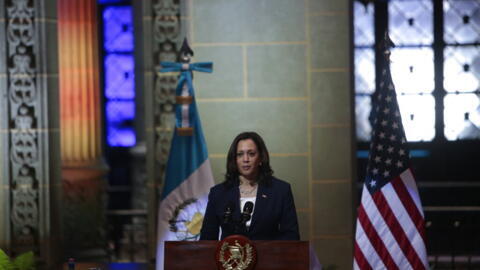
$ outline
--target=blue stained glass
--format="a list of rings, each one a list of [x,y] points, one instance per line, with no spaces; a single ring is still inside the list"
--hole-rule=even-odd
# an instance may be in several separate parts
[[[107,142],[108,145],[118,147],[125,147],[134,146],[136,142],[136,137],[133,125],[133,121],[135,117],[135,107],[134,58],[133,54],[134,46],[132,13],[132,7],[128,5],[124,6],[112,6],[103,8],[103,22],[104,66],[104,80],[106,104],[105,109],[106,120]]]
[[[107,135],[107,141],[110,146],[131,146],[135,145],[136,139],[133,126],[133,120],[135,116],[135,105],[134,101],[107,101],[106,106]]]
[[[137,263],[109,263],[108,266],[110,270],[143,270],[148,268],[143,264]]]
[[[134,130],[130,128],[120,128],[113,126],[109,126],[107,129],[107,140],[109,145],[113,147],[127,147],[134,146],[136,143],[136,136]]]
[[[134,78],[134,59],[132,55],[124,55],[110,54],[105,57],[105,95],[107,99],[135,99]]]
[[[126,119],[130,120],[134,118],[135,114],[135,103],[132,101],[107,101],[106,106],[106,115],[108,120],[113,122],[117,122],[122,121]]]
[[[132,16],[132,8],[129,6],[117,6],[105,8],[103,12],[104,30],[104,49],[108,52],[128,52],[133,51],[134,45],[133,31]]]
[[[127,2],[124,0],[98,0],[98,4],[115,4]]]

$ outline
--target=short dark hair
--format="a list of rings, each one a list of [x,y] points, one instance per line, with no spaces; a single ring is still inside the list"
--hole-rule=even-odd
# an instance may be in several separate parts
[[[237,148],[238,144],[241,140],[251,139],[255,144],[258,150],[259,156],[261,162],[259,166],[259,172],[257,182],[260,184],[269,184],[273,175],[273,171],[270,166],[269,158],[269,154],[266,146],[261,136],[255,132],[243,132],[236,136],[231,145],[228,152],[227,156],[225,180],[225,184],[231,187],[239,183],[239,173],[236,161]]]

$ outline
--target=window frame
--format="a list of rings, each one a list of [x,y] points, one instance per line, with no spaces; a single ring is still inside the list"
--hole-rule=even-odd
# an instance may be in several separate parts
[[[476,182],[480,177],[480,171],[476,169],[475,160],[480,160],[480,152],[473,149],[480,149],[480,140],[470,139],[450,141],[445,137],[444,128],[444,99],[447,93],[444,88],[444,51],[447,45],[461,46],[470,45],[480,46],[480,44],[447,44],[444,40],[444,25],[443,0],[431,0],[433,5],[433,42],[431,46],[434,57],[434,88],[432,95],[435,101],[435,135],[432,141],[409,142],[409,147],[411,151],[411,165],[418,181],[423,182]],[[388,1],[375,1],[367,3],[374,6],[374,32],[375,42],[373,47],[375,58],[375,88],[378,89],[381,82],[381,73],[384,66],[383,54],[377,46],[384,37],[384,33],[388,31],[389,20]],[[362,182],[365,177],[366,167],[368,159],[364,153],[369,149],[370,142],[361,141],[357,140],[357,173],[358,181]],[[410,45],[397,45],[396,48],[412,47]],[[354,45],[354,49],[363,48],[368,48],[368,46],[358,46]],[[355,96],[367,94],[359,94],[355,92]]]

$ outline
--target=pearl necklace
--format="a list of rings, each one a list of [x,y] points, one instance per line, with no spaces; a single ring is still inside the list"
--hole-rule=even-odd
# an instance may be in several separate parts
[[[242,187],[238,188],[240,189],[240,194],[243,195],[253,195],[256,190],[257,190],[258,186],[259,185],[255,185],[252,189],[248,190],[246,189],[242,189]]]

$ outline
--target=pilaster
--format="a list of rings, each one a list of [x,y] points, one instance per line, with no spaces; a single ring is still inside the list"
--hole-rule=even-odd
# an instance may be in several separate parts
[[[97,10],[97,4],[95,0],[58,0],[59,28],[60,104],[61,154],[62,166],[63,206],[64,244],[67,255],[74,257],[78,260],[90,260],[105,257],[105,214],[104,191],[107,169],[103,160],[102,145],[101,116],[101,97],[99,77],[99,60]]]
[[[60,192],[58,106],[58,63],[56,46],[57,32],[56,1],[35,0],[31,1],[8,0],[0,2],[0,114],[0,147],[3,157],[0,167],[0,204],[0,247],[14,256],[26,251],[34,251],[38,258],[40,268],[51,269],[58,259],[58,243],[61,236],[58,207]]]
[[[177,81],[177,76],[172,74],[160,75],[159,70],[159,61],[175,61],[183,37],[181,33],[181,4],[185,1],[161,0],[146,0],[144,1],[133,1],[135,13],[135,30],[136,66],[135,70],[136,82],[136,89],[141,89],[142,93],[139,97],[143,97],[142,104],[143,111],[137,114],[144,114],[145,128],[145,134],[144,138],[146,147],[146,164],[148,195],[148,257],[151,262],[155,261],[157,242],[156,231],[159,190],[163,184],[165,169],[167,161],[174,123],[175,88]]]

